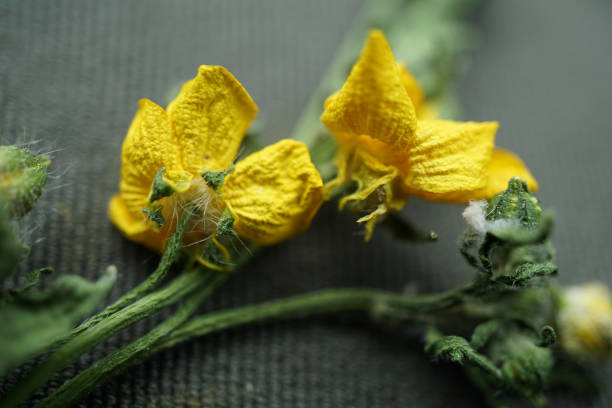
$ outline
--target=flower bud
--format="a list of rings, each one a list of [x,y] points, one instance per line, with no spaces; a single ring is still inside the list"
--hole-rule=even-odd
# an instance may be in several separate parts
[[[13,146],[0,146],[0,192],[4,197],[10,215],[16,217],[21,217],[31,210],[41,193],[47,178],[47,168],[50,164],[50,160],[46,157],[42,155],[34,155],[25,149],[21,149]]]
[[[518,177],[514,177],[509,180],[507,189],[493,197],[489,202],[486,211],[486,221],[506,220],[517,221],[524,227],[529,228],[534,228],[540,223],[542,216],[542,210],[536,196],[529,190],[525,181]]]
[[[593,282],[582,285],[570,287],[564,290],[561,295],[557,319],[559,338],[562,347],[568,354],[578,358],[598,358],[602,357],[609,358],[612,354],[612,296],[608,288],[600,283]]]

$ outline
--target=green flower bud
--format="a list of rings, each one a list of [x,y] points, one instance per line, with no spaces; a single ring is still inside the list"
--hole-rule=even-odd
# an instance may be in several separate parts
[[[542,210],[536,196],[529,190],[525,181],[518,177],[514,177],[508,181],[508,188],[491,199],[487,207],[485,217],[487,221],[503,220],[502,219],[519,221],[522,226],[528,228],[534,228],[540,223],[542,216]]]
[[[0,146],[0,192],[6,201],[6,205],[11,216],[16,217],[21,217],[31,210],[42,193],[42,189],[47,179],[47,168],[50,164],[50,159],[42,155],[36,155],[32,154],[25,149],[21,149],[13,146]]]

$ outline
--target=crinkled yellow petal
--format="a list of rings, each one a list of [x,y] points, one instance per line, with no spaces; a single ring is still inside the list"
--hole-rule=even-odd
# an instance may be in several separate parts
[[[408,69],[404,62],[399,62],[398,67],[400,74],[401,81],[408,95],[409,96],[416,111],[418,113],[421,106],[424,100],[424,93],[420,85],[412,73]]]
[[[158,232],[153,231],[147,221],[144,215],[138,216],[134,216],[120,195],[116,195],[111,198],[109,209],[109,218],[128,239],[143,244],[153,250],[160,252],[163,250],[168,233],[167,228],[163,228]]]
[[[221,66],[200,66],[197,76],[185,84],[177,97],[168,107],[168,113],[182,150],[182,157],[184,168],[195,175],[203,170],[218,171],[227,169],[235,157],[247,129],[257,113],[257,107],[247,92],[231,73]]]
[[[366,134],[398,149],[402,149],[407,146],[415,131],[417,124],[415,109],[411,100],[402,83],[399,70],[390,47],[381,31],[372,30],[360,57],[340,91],[327,101],[327,105],[321,118],[324,124],[334,133],[348,133],[356,136]]]
[[[122,199],[130,212],[135,217],[141,214],[141,208],[145,207],[155,175],[161,167],[166,167],[173,176],[184,176],[181,165],[179,146],[171,131],[170,119],[164,109],[148,99],[140,99],[139,104],[139,109],[134,118],[126,136],[122,149],[122,162],[120,191]]]
[[[442,194],[453,194],[459,192],[471,191],[485,187],[488,180],[488,168],[492,153],[494,143],[494,139],[498,126],[497,122],[458,122],[438,120],[431,121],[420,121],[413,144],[408,149],[406,176],[404,180],[405,186],[409,188],[413,194],[425,193]]]
[[[489,199],[507,188],[508,180],[515,176],[520,177],[527,182],[528,188],[532,191],[537,191],[538,187],[538,183],[520,158],[511,152],[505,149],[495,148],[492,155],[488,170],[489,177],[486,187],[474,193],[474,197],[469,198],[473,200],[480,199]]]
[[[307,148],[303,143],[292,140],[283,140],[250,155],[236,164],[234,171],[227,176],[222,188],[222,196],[228,208],[235,219],[233,227],[238,235],[261,245],[268,245],[277,243],[306,230],[323,200],[324,190],[321,178],[311,161]]]

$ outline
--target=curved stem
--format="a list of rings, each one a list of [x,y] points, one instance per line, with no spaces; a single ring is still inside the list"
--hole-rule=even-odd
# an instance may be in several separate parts
[[[8,393],[4,401],[2,401],[3,407],[14,407],[28,398],[35,390],[43,385],[57,372],[72,363],[82,354],[121,330],[159,310],[175,302],[201,285],[211,272],[206,272],[201,269],[196,269],[181,274],[165,287],[144,297],[101,321],[96,325],[83,332],[69,341],[45,359],[42,363],[35,367],[29,375],[12,390]]]
[[[56,347],[66,342],[80,333],[95,325],[107,317],[115,313],[125,306],[132,303],[150,292],[157,287],[165,277],[169,269],[174,262],[181,244],[183,235],[192,215],[191,211],[187,209],[182,214],[179,220],[175,231],[168,241],[166,248],[158,265],[154,272],[149,275],[146,279],[115,302],[87,320],[77,327],[73,329],[67,338],[62,340],[55,344]]]
[[[58,390],[35,406],[43,408],[60,407],[68,406],[88,393],[94,388],[121,371],[133,361],[137,361],[141,355],[145,354],[147,350],[159,340],[164,338],[173,330],[184,322],[195,310],[227,277],[230,273],[217,272],[207,281],[202,284],[177,310],[172,316],[144,336],[125,347],[107,356],[72,379],[62,385]]]

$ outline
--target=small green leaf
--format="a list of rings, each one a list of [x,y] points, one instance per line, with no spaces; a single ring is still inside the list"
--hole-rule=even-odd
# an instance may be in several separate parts
[[[29,290],[12,292],[10,296],[0,300],[0,319],[3,323],[3,328],[0,332],[0,375],[4,374],[9,370],[25,362],[47,348],[57,340],[69,334],[72,327],[81,318],[96,308],[103,300],[114,283],[117,269],[111,265],[97,282],[90,282],[78,276],[72,275],[61,276],[49,289],[42,291],[33,291]],[[32,277],[37,278],[35,273]]]

